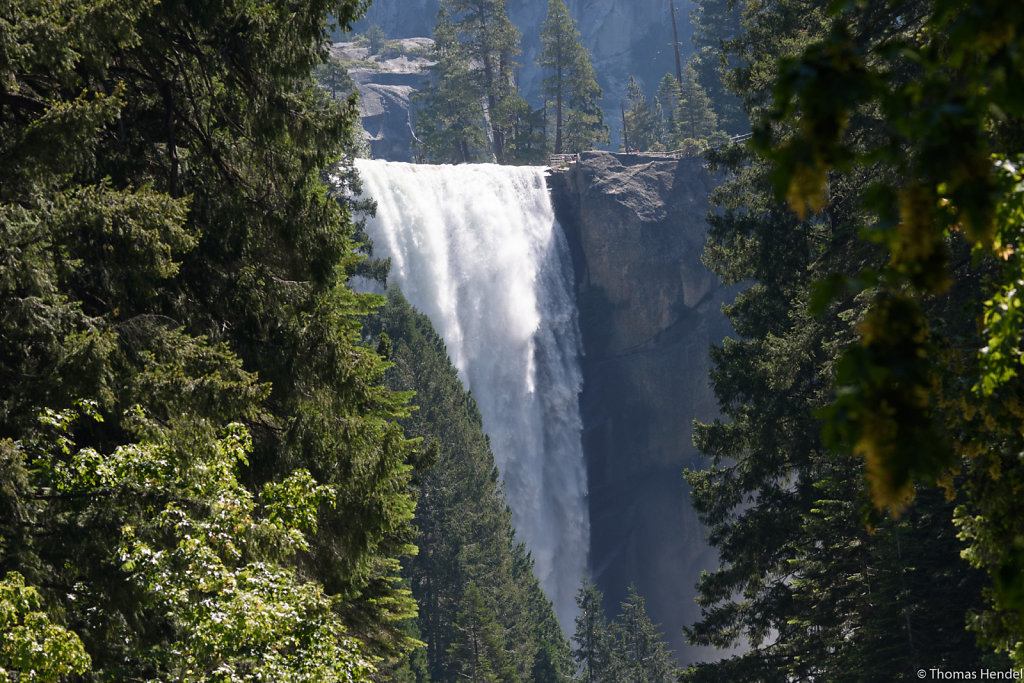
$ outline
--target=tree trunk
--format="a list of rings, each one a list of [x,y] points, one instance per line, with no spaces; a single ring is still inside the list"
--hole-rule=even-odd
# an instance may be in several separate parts
[[[628,136],[628,132],[626,114],[624,108],[624,104],[620,103],[620,109],[622,117],[623,133],[623,146],[628,153],[630,150]]]
[[[557,70],[557,80],[558,84],[556,100],[556,124],[555,147],[555,153],[560,155],[563,151],[562,131],[563,113],[563,93],[564,85],[563,81],[562,64],[560,63]]]
[[[673,30],[673,44],[675,60],[676,74],[677,81],[682,87],[681,64],[679,48],[679,42],[675,12],[674,0],[669,0],[670,6],[671,21]]]

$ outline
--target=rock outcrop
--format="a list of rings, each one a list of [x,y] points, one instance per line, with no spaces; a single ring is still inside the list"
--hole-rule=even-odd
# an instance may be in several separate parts
[[[434,63],[425,57],[434,42],[428,38],[407,38],[389,42],[393,45],[380,54],[371,54],[369,48],[349,42],[334,43],[331,54],[345,65],[359,92],[359,105],[362,127],[373,158],[395,161],[413,161],[412,145],[414,140],[412,95],[425,86],[429,77],[428,69]]]
[[[706,237],[707,196],[714,182],[700,159],[670,159],[591,151],[568,171],[554,173],[550,180],[559,219],[572,247],[584,345],[582,412],[591,522],[590,562],[596,583],[605,593],[607,611],[616,614],[630,584],[635,584],[647,601],[648,610],[684,663],[700,659],[702,653],[683,644],[681,628],[698,618],[694,586],[702,570],[713,566],[714,557],[704,543],[705,530],[696,518],[682,474],[684,468],[702,466],[692,442],[692,421],[709,421],[717,415],[717,404],[708,383],[709,347],[730,333],[720,305],[732,297],[699,260]]]

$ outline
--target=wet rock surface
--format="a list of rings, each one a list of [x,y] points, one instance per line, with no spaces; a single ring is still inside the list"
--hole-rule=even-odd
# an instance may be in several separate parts
[[[587,459],[591,536],[590,563],[596,583],[605,593],[607,611],[616,614],[630,584],[635,584],[647,601],[648,610],[684,663],[701,659],[704,653],[684,645],[681,629],[699,616],[694,587],[701,571],[714,566],[714,557],[704,541],[705,532],[691,507],[682,471],[703,464],[692,443],[692,421],[709,421],[717,415],[717,405],[708,383],[709,348],[730,333],[720,305],[733,297],[699,260],[706,237],[707,198],[714,182],[701,160],[590,152],[569,170],[553,173],[550,180],[558,216],[572,248],[584,346],[582,410],[584,451]]]

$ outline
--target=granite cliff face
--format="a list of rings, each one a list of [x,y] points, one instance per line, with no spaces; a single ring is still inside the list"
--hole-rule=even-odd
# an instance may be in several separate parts
[[[412,144],[414,140],[412,95],[426,85],[429,75],[428,69],[434,63],[425,57],[434,43],[430,38],[406,38],[394,42],[393,46],[378,54],[371,54],[369,48],[350,42],[335,43],[331,48],[332,56],[346,65],[359,93],[359,110],[366,141],[374,158],[395,161],[413,161]]]
[[[616,139],[620,125],[619,102],[624,99],[629,76],[634,75],[644,86],[645,92],[653,94],[661,77],[668,72],[674,72],[673,40],[668,1],[664,0],[566,0],[566,6],[577,23],[583,43],[591,53],[597,79],[604,91],[605,119]],[[533,107],[540,107],[543,103],[540,85],[543,75],[536,65],[540,50],[540,27],[546,15],[549,0],[521,0],[508,3],[509,19],[520,29],[522,53],[518,58],[517,80],[522,94]],[[362,32],[371,24],[378,24],[389,37],[431,36],[441,0],[374,0],[365,17],[354,29]],[[684,59],[692,50],[689,0],[676,0],[680,47]]]
[[[699,617],[693,587],[701,571],[715,565],[704,540],[705,533],[690,505],[682,469],[702,466],[692,442],[692,420],[712,420],[717,413],[717,404],[708,383],[709,347],[730,333],[720,305],[732,297],[699,260],[706,236],[707,196],[714,182],[699,158],[675,160],[591,151],[569,170],[552,174],[550,181],[559,219],[568,236],[573,253],[584,345],[582,411],[591,521],[590,563],[596,583],[605,592],[607,609],[614,614],[632,582],[646,598],[648,610],[684,663],[701,659],[702,653],[683,644],[681,628]]]

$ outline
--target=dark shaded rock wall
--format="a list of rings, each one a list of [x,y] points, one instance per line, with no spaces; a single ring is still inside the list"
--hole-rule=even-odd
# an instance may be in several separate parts
[[[682,469],[702,466],[692,442],[692,420],[708,421],[717,415],[717,405],[708,383],[709,347],[730,333],[720,305],[732,297],[699,260],[706,237],[707,196],[714,182],[700,159],[675,160],[593,151],[568,171],[554,172],[550,180],[557,213],[572,247],[585,351],[581,405],[584,428],[583,444],[588,465],[591,536],[590,564],[597,584],[605,593],[607,611],[616,614],[630,584],[635,584],[646,599],[650,615],[661,627],[683,664],[700,659],[705,654],[683,645],[682,627],[698,618],[694,586],[702,570],[713,566],[714,556],[703,541],[705,533],[690,505]]]

